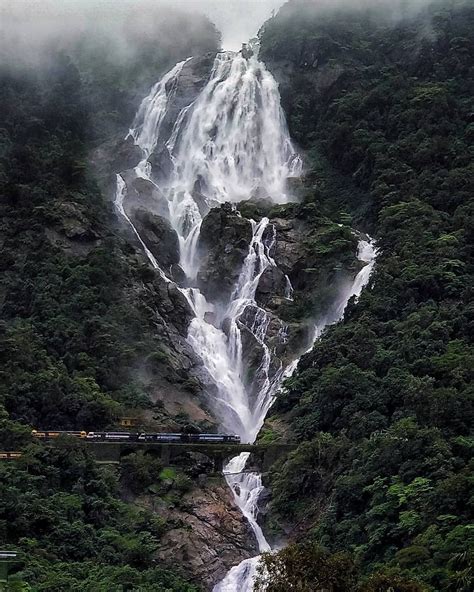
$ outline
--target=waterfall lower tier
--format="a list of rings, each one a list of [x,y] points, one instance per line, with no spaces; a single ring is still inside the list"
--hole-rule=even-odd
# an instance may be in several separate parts
[[[263,489],[261,476],[257,473],[253,472],[244,472],[250,453],[244,453],[232,459],[227,465],[224,470],[224,474],[228,483],[232,490],[237,504],[249,522],[256,537],[260,552],[270,551],[270,546],[266,540],[262,530],[257,522],[258,498]]]
[[[236,502],[248,520],[254,532],[258,542],[260,552],[269,552],[271,548],[264,536],[261,528],[257,522],[258,506],[258,498],[263,489],[261,476],[257,473],[243,473],[249,455],[243,454],[230,461],[225,470],[227,482],[233,491]],[[309,351],[328,325],[338,322],[342,317],[349,301],[353,296],[357,299],[368,282],[375,263],[376,251],[373,242],[363,241],[359,242],[358,259],[366,264],[355,278],[352,284],[340,297],[330,314],[314,328],[314,336]],[[213,592],[252,592],[259,561],[258,556],[249,560],[245,560],[230,570],[225,579],[214,587]],[[298,360],[294,360],[286,369],[282,377],[285,378],[291,375],[297,367]]]
[[[252,592],[254,587],[253,583],[255,578],[260,557],[256,556],[246,560],[231,569],[223,581],[218,584],[214,587],[213,592]]]

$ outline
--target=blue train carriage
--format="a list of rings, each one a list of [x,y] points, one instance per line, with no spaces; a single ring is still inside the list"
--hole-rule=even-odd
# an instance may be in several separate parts
[[[129,432],[91,432],[93,431],[87,433],[86,438],[87,440],[100,441],[136,441],[138,438],[138,434]]]

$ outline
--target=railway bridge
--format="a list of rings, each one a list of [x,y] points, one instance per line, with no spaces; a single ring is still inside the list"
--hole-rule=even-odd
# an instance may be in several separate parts
[[[200,443],[169,443],[128,441],[124,442],[104,442],[84,441],[84,446],[91,452],[98,462],[107,463],[119,463],[125,455],[142,450],[146,454],[154,455],[160,458],[165,466],[180,465],[201,455],[212,463],[213,472],[221,472],[226,462],[230,459],[244,452],[249,452],[251,456],[251,464],[258,466],[262,471],[266,471],[276,460],[294,449],[296,445],[286,444],[270,444]]]

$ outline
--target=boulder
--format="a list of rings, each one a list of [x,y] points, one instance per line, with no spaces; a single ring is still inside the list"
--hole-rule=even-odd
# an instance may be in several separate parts
[[[127,136],[126,140],[118,141],[113,152],[113,157],[114,159],[112,165],[114,172],[118,172],[135,167],[143,158],[143,154],[141,148],[135,144],[135,142],[132,136]]]
[[[129,214],[136,208],[142,209],[169,219],[169,209],[167,200],[158,187],[148,180],[141,177],[136,177],[133,173],[124,175],[127,185],[127,196],[125,202],[125,208]]]
[[[287,279],[284,273],[277,267],[273,266],[269,266],[263,273],[260,278],[255,295],[257,303],[262,306],[267,306],[270,302],[270,301],[276,297],[284,297],[287,289]]]
[[[170,268],[170,274],[172,278],[178,285],[183,286],[186,282],[186,275],[184,271],[180,265],[178,264],[172,264]]]
[[[275,228],[276,232],[276,240],[272,254],[275,261],[282,273],[291,277],[305,253],[303,245],[308,230],[303,223],[293,219],[274,218],[271,221]]]
[[[149,212],[143,209],[134,209],[131,215],[132,221],[144,243],[156,259],[159,265],[167,270],[174,265],[179,264],[180,258],[179,241],[176,233],[169,222],[163,217]]]

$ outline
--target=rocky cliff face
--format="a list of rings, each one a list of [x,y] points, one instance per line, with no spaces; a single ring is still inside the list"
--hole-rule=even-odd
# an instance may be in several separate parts
[[[355,257],[358,238],[349,226],[335,223],[320,215],[305,216],[305,204],[292,203],[276,206],[265,200],[251,200],[234,206],[227,204],[212,210],[203,220],[200,241],[201,256],[200,269],[198,276],[201,288],[210,301],[217,302],[229,297],[231,289],[238,278],[251,241],[252,233],[251,219],[258,223],[264,215],[269,218],[270,223],[263,236],[274,264],[269,266],[261,276],[256,292],[257,304],[268,312],[271,318],[267,332],[273,349],[281,352],[281,343],[275,337],[283,331],[287,333],[285,347],[288,356],[293,357],[303,344],[305,328],[327,312],[332,303],[337,299],[337,292],[360,270]],[[241,319],[241,327],[252,326],[259,311],[249,306]]]
[[[194,580],[209,590],[224,577],[228,570],[237,563],[256,554],[258,551],[252,531],[234,502],[232,493],[222,477],[206,477],[202,475],[195,487],[180,498],[178,502],[166,502],[152,495],[143,496],[138,502],[176,526],[164,534],[160,541],[160,548],[155,556],[160,564],[171,568],[180,565],[184,566],[188,575]]]

